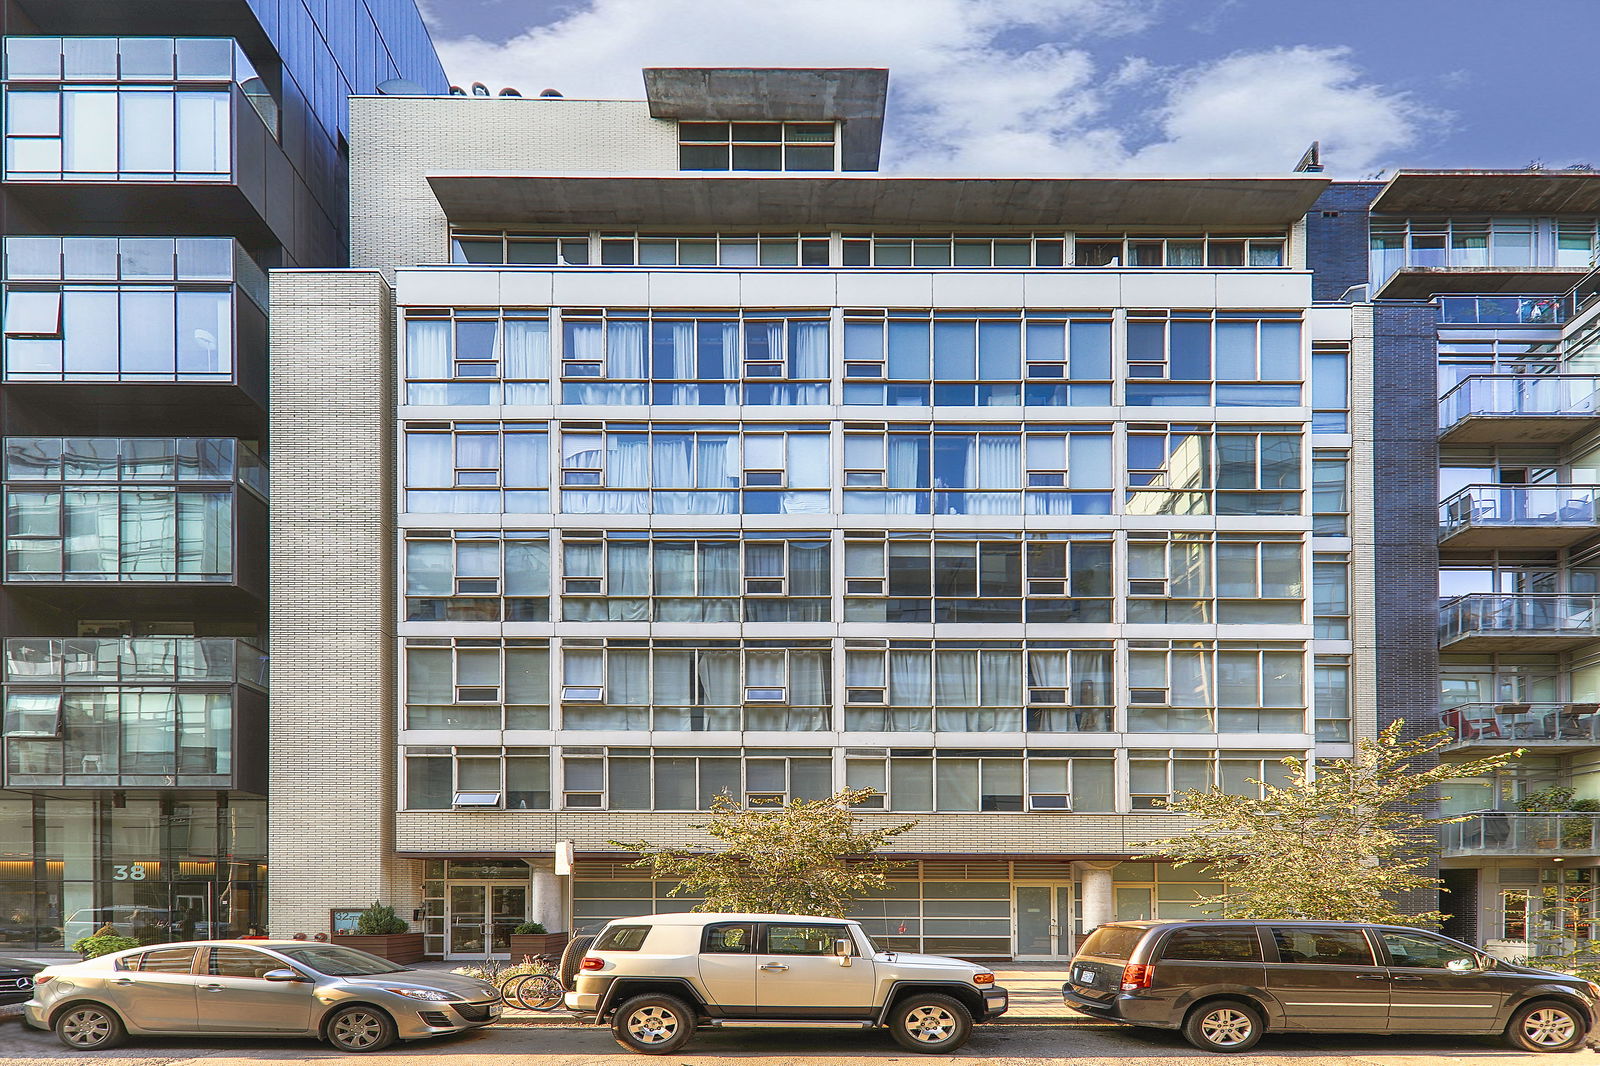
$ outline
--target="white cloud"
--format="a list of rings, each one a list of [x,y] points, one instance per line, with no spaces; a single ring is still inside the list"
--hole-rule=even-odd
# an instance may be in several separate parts
[[[1239,55],[1189,69],[1163,69],[1136,55],[1101,64],[1091,48],[1148,27],[1162,15],[1164,0],[592,0],[584,9],[501,43],[472,38],[437,41],[447,70],[459,85],[481,80],[493,91],[509,84],[530,95],[551,86],[571,97],[639,98],[644,66],[886,66],[892,71],[884,167],[903,172],[1104,172],[1124,169],[1282,171],[1318,136],[1334,164],[1357,171],[1413,139],[1422,111],[1406,97],[1363,82],[1344,50],[1297,48]]]

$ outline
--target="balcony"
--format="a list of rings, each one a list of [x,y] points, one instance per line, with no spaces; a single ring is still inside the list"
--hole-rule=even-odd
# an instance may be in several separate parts
[[[1501,444],[1562,445],[1600,426],[1600,375],[1491,374],[1469,376],[1445,394],[1439,405],[1440,444]]]
[[[1471,758],[1522,748],[1538,753],[1552,753],[1600,747],[1600,703],[1586,702],[1465,703],[1444,711],[1440,717],[1441,727],[1454,737],[1445,751],[1450,755]]]
[[[1439,644],[1441,651],[1458,652],[1501,651],[1559,652],[1573,649],[1600,639],[1600,596],[1572,594],[1484,594],[1464,595],[1440,605]]]
[[[65,638],[31,637],[5,640],[4,785],[8,788],[96,788],[185,787],[263,792],[265,781],[267,655],[257,647],[235,638],[154,637],[150,638]]]
[[[1600,854],[1600,815],[1584,813],[1560,814],[1487,811],[1471,814],[1463,821],[1442,826],[1442,856],[1447,857],[1501,856],[1518,857],[1592,856]]]
[[[79,408],[100,396],[111,413],[150,401],[171,407],[177,401],[170,385],[183,385],[197,408],[215,412],[220,407],[265,407],[267,275],[235,239],[216,237],[142,237],[12,236],[5,238],[3,275],[5,300],[3,381],[13,386],[77,386],[66,403]],[[62,394],[45,388],[29,396],[47,402]]]
[[[256,241],[296,245],[294,212],[286,207],[298,181],[268,183],[268,175],[294,175],[279,142],[280,107],[232,39],[219,37],[73,37],[17,36],[5,38],[5,181],[41,218],[71,218],[90,223],[121,218],[181,219],[198,232],[243,232]]]
[[[7,519],[4,582],[17,587],[52,586],[51,602],[65,608],[73,605],[73,595],[62,587],[78,586],[77,607],[103,607],[112,588],[143,588],[165,598],[174,584],[221,588],[256,599],[266,596],[266,467],[249,443],[226,438],[7,437],[4,441],[4,490]]]
[[[1581,485],[1529,486],[1482,485],[1467,486],[1440,504],[1439,546],[1443,550],[1516,549],[1559,549],[1596,536],[1599,516],[1600,487]]]
[[[1546,295],[1450,295],[1439,297],[1440,323],[1447,324],[1489,325],[1528,325],[1541,326],[1558,325],[1570,318],[1571,306],[1566,298]]]

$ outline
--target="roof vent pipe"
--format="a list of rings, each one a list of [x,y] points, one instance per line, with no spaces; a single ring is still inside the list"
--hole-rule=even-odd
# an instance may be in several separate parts
[[[559,90],[552,88],[546,88],[539,93],[540,98],[563,98],[563,94]]]

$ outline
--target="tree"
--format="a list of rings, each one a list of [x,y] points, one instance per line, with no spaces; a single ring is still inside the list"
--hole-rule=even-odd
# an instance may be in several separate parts
[[[1168,805],[1171,811],[1195,818],[1198,824],[1183,835],[1142,844],[1171,857],[1178,865],[1199,864],[1225,884],[1223,891],[1202,901],[1221,916],[1252,919],[1306,919],[1433,925],[1446,916],[1439,912],[1405,913],[1396,904],[1403,893],[1436,887],[1440,881],[1424,872],[1437,847],[1432,829],[1466,819],[1429,817],[1432,789],[1453,779],[1487,774],[1521,755],[1518,751],[1467,762],[1435,764],[1431,756],[1453,739],[1443,731],[1410,741],[1401,738],[1398,720],[1358,746],[1355,758],[1309,762],[1293,757],[1282,760],[1288,771],[1284,785],[1263,784],[1262,797],[1230,795],[1215,789],[1185,791]]]
[[[795,800],[780,809],[746,810],[725,793],[712,799],[710,823],[698,826],[723,846],[710,848],[659,847],[644,841],[610,844],[643,854],[631,866],[650,869],[654,877],[680,881],[669,895],[705,894],[696,911],[776,913],[842,918],[851,901],[888,888],[887,874],[900,864],[870,857],[880,846],[915,826],[914,821],[876,829],[862,829],[852,807],[874,793],[871,789],[846,789],[824,800]]]

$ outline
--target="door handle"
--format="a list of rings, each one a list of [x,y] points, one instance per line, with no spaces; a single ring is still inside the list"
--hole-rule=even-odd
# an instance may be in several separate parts
[[[760,969],[766,971],[771,971],[776,972],[781,971],[785,971],[789,968],[786,964],[778,963],[769,963],[761,965]]]
[[[1407,982],[1419,982],[1425,979],[1420,976],[1393,975],[1391,979],[1398,982],[1402,981]]]
[[[1359,980],[1380,981],[1386,981],[1390,979],[1387,976],[1382,974],[1358,974],[1355,978]]]
[[[201,987],[208,991],[215,992],[223,991],[224,987],[216,983],[211,983],[201,986]]]
[[[111,982],[115,985],[120,986],[132,986],[135,982],[130,978],[119,978]]]

